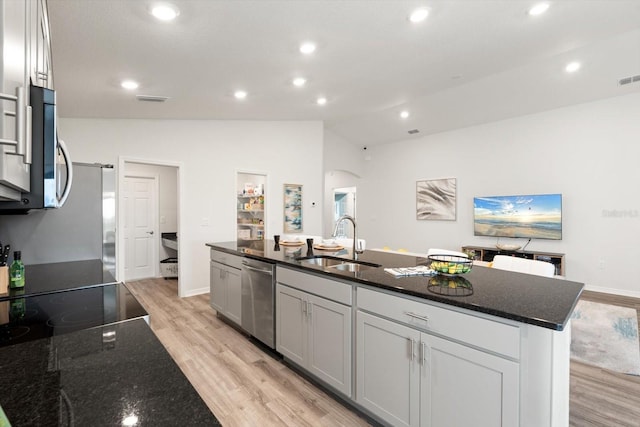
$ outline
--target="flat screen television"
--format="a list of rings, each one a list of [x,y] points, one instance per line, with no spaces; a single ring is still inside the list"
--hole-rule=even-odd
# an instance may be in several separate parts
[[[562,194],[541,194],[539,195],[526,195],[504,196],[474,197],[474,236],[481,236],[562,240]]]

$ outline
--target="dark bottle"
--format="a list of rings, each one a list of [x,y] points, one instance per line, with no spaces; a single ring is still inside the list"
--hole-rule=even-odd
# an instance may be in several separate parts
[[[13,289],[19,288],[23,288],[25,284],[25,269],[24,265],[21,260],[21,251],[14,251],[14,260],[10,267],[10,288]]]

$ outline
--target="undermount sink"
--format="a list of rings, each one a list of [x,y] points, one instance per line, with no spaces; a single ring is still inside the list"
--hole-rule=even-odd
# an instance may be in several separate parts
[[[366,264],[354,262],[346,262],[328,267],[334,269],[341,271],[354,272],[358,272],[369,269],[376,268],[378,266]]]
[[[299,258],[296,259],[304,264],[309,264],[317,266],[325,267],[329,267],[338,265],[347,261],[342,259],[337,258],[322,256],[317,256],[313,257],[309,257]]]
[[[335,257],[324,255],[317,255],[319,256],[302,257],[295,259],[304,264],[329,268],[341,271],[356,272],[368,269],[380,267],[380,265],[372,263]]]

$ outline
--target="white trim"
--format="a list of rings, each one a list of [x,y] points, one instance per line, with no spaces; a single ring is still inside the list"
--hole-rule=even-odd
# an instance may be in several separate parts
[[[189,297],[198,295],[207,294],[211,291],[209,287],[205,287],[203,288],[194,289],[187,291],[184,295],[180,295],[180,297]]]
[[[124,238],[121,229],[119,220],[124,216],[122,198],[120,189],[123,188],[124,180],[125,163],[136,163],[148,165],[165,166],[177,168],[177,192],[176,196],[177,208],[177,231],[178,233],[185,228],[182,223],[183,218],[181,214],[182,208],[183,181],[182,177],[184,166],[183,162],[148,159],[126,156],[118,156],[117,179],[117,184],[116,188],[117,200],[116,233],[117,237],[116,242],[116,266],[117,264],[116,277],[117,280],[124,281]],[[180,267],[178,270],[178,295],[180,298],[187,296],[183,289],[182,282],[180,279]],[[178,239],[178,265],[184,265],[181,260],[181,256],[182,252],[181,247],[183,243],[183,239]],[[196,291],[189,291],[191,293]]]

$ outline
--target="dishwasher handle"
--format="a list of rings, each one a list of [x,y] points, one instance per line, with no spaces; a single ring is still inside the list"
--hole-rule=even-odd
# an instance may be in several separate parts
[[[242,266],[242,268],[247,268],[245,269],[265,274],[267,274],[271,276],[273,275],[273,273],[271,269],[265,270],[267,269],[261,269],[253,267],[243,263]]]

